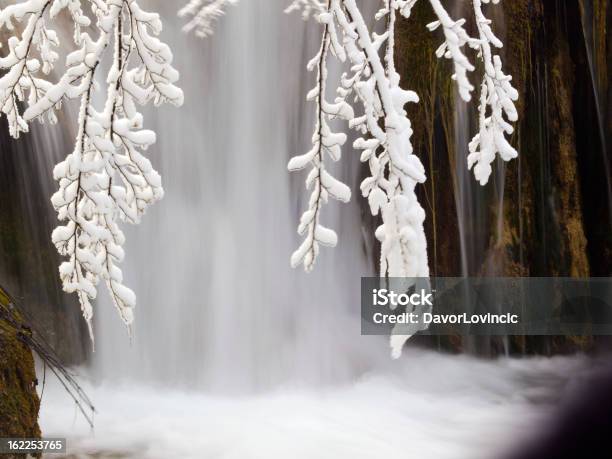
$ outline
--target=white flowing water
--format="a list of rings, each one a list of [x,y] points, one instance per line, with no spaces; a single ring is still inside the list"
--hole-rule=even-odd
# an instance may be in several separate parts
[[[412,350],[399,362],[390,361],[386,338],[359,336],[359,277],[373,274],[373,262],[365,241],[357,191],[350,205],[330,203],[323,217],[339,233],[338,248],[323,249],[315,272],[308,275],[289,268],[289,256],[299,241],[294,229],[305,204],[302,175],[290,177],[285,168],[289,157],[307,150],[313,124],[312,107],[303,101],[316,76],[305,72],[305,63],[315,53],[320,28],[283,13],[284,1],[243,1],[221,20],[214,36],[203,41],[181,33],[175,2],[150,2],[166,17],[164,37],[172,46],[186,96],[185,107],[146,111],[146,125],[158,131],[158,144],[149,153],[164,178],[166,198],[152,209],[139,227],[127,231],[126,281],[139,295],[133,343],[107,299],[102,298],[96,310],[96,349],[91,367],[84,371],[92,378],[87,387],[99,413],[92,433],[53,384],[46,390],[40,422],[46,435],[69,436],[69,451],[80,457],[188,458],[345,458],[405,457],[411,450],[416,458],[492,457],[514,438],[521,438],[543,414],[575,361],[554,360],[482,362],[467,358]],[[337,175],[358,191],[358,156],[348,148]]]
[[[286,166],[289,157],[307,151],[314,120],[313,106],[304,102],[306,92],[314,83],[316,75],[306,73],[305,63],[316,51],[320,29],[301,20],[299,14],[283,15],[283,1],[244,2],[220,21],[215,35],[205,40],[180,32],[181,20],[175,18],[175,4],[152,2],[167,20],[164,35],[175,52],[175,65],[182,70],[181,84],[186,96],[185,107],[148,111],[144,118],[158,133],[158,144],[150,153],[164,180],[166,196],[144,219],[142,224],[127,233],[126,279],[139,295],[133,345],[110,303],[102,303],[97,311],[98,341],[94,361],[102,376],[122,376],[210,390],[247,392],[267,389],[288,380],[329,381],[351,378],[374,360],[371,340],[359,337],[359,277],[371,273],[363,248],[358,198],[348,205],[331,202],[323,219],[340,234],[340,244],[335,250],[323,248],[319,265],[311,276],[289,267],[289,257],[299,242],[295,229],[306,202],[302,190],[306,174],[289,175]],[[358,158],[347,150],[341,176],[350,184],[356,183]]]
[[[93,432],[57,385],[48,385],[44,395],[41,422],[46,436],[68,436],[68,458],[193,459],[354,459],[409,458],[422,459],[494,459],[523,446],[539,432],[552,424],[551,417],[560,397],[571,398],[577,385],[573,383],[585,369],[585,361],[579,358],[567,358],[482,361],[466,356],[449,356],[422,350],[408,349],[402,361],[389,368],[370,373],[352,381],[327,387],[286,387],[254,396],[220,396],[205,392],[155,388],[142,384],[107,382],[86,385],[86,389],[99,406]]]

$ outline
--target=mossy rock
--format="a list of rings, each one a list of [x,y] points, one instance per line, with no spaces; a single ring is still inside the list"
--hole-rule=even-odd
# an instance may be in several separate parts
[[[38,416],[40,401],[36,391],[37,381],[32,351],[20,338],[20,333],[27,333],[27,330],[17,330],[3,318],[7,313],[19,319],[17,313],[9,307],[10,302],[9,298],[0,287],[0,306],[2,310],[0,316],[0,437],[35,438],[40,438],[40,429],[38,423]],[[19,458],[26,456],[18,455],[12,457]],[[9,458],[12,456],[1,456]]]

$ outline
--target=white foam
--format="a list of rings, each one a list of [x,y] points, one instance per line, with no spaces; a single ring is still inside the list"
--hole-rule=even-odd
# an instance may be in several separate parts
[[[448,458],[491,459],[534,433],[574,375],[578,375],[585,362],[579,358],[568,358],[483,361],[461,356],[452,356],[411,349],[393,369],[367,374],[352,383],[315,389],[311,386],[287,387],[260,395],[228,397],[144,386],[140,384],[87,384],[86,388],[98,409],[93,432],[76,412],[70,399],[51,382],[45,390],[41,420],[44,436],[68,436],[69,452],[79,457],[128,457],[148,459],[220,458],[224,459],[327,458],[416,458],[439,459]]]

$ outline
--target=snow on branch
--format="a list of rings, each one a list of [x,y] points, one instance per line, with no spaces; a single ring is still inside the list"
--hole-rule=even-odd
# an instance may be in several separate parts
[[[336,244],[337,238],[335,232],[319,226],[319,209],[327,198],[323,177],[325,171],[322,145],[332,144],[333,152],[327,152],[333,160],[338,160],[344,137],[329,131],[326,118],[348,118],[348,125],[362,135],[354,142],[353,147],[361,151],[361,161],[368,163],[370,175],[363,180],[360,187],[363,196],[368,199],[371,213],[382,217],[382,224],[376,229],[376,237],[381,242],[380,277],[429,277],[427,246],[423,225],[426,214],[416,198],[415,187],[426,180],[424,166],[414,153],[411,142],[412,128],[404,107],[407,102],[419,102],[418,94],[400,87],[400,77],[394,65],[394,39],[396,14],[409,17],[416,0],[384,0],[374,19],[386,21],[386,29],[380,34],[370,31],[355,0],[294,0],[286,11],[301,11],[304,18],[314,16],[324,27],[321,48],[308,67],[318,69],[318,82],[307,98],[316,102],[317,122],[310,152],[290,160],[289,170],[312,166],[306,185],[313,188],[308,208],[302,217],[298,231],[307,237],[292,257],[292,267],[303,263],[307,271],[311,270],[318,251],[318,243]],[[439,0],[428,0],[438,19],[426,26],[432,31],[441,28],[445,38],[435,55],[452,60],[454,68],[453,79],[457,82],[459,95],[466,101],[470,101],[473,88],[467,75],[476,69],[464,52],[465,45],[478,51],[485,64],[480,105],[480,131],[470,144],[469,167],[475,164],[475,176],[482,184],[486,184],[496,152],[505,160],[516,156],[516,152],[505,139],[504,133],[512,133],[512,128],[503,118],[504,113],[511,122],[517,119],[513,102],[518,95],[502,71],[500,58],[491,54],[491,45],[501,48],[501,43],[493,34],[480,8],[482,0],[473,0],[479,34],[478,38],[470,37],[464,27],[465,19],[453,20]],[[328,82],[327,59],[329,52],[350,69],[343,73],[337,87],[333,111],[326,108],[325,87]],[[398,357],[408,334],[394,334],[391,339],[394,357]],[[337,199],[349,198],[349,191],[345,190]],[[333,141],[326,140],[326,136],[333,136]]]
[[[343,99],[330,104],[326,99],[326,82],[328,77],[327,58],[332,46],[338,46],[334,25],[329,15],[319,14],[318,18],[325,25],[320,49],[308,65],[309,70],[317,69],[317,83],[307,95],[307,100],[316,102],[316,121],[312,139],[312,148],[305,154],[293,157],[287,166],[290,171],[301,170],[310,164],[311,168],[306,180],[307,189],[312,188],[308,208],[301,217],[298,231],[299,235],[305,235],[305,239],[291,257],[291,264],[294,268],[302,263],[306,271],[312,270],[319,251],[319,245],[333,246],[337,245],[337,236],[334,231],[320,224],[321,209],[330,196],[342,202],[349,202],[351,194],[350,190],[346,185],[335,178],[325,167],[325,160],[327,156],[333,161],[339,161],[341,153],[341,146],[346,142],[346,134],[332,132],[327,121],[329,119],[339,118],[347,120],[353,118],[353,110]],[[334,45],[332,45],[332,35],[334,35]]]
[[[497,153],[506,162],[518,156],[518,152],[511,146],[505,136],[513,133],[513,126],[504,119],[504,114],[510,122],[518,121],[518,114],[514,103],[518,98],[518,93],[511,83],[512,77],[503,74],[501,57],[492,54],[492,46],[496,48],[502,48],[503,44],[494,34],[490,26],[491,21],[485,17],[482,11],[482,3],[489,3],[489,0],[473,0],[473,4],[479,36],[480,55],[484,66],[484,72],[481,87],[479,111],[479,133],[475,135],[469,145],[468,168],[473,168],[475,177],[482,185],[486,184],[492,171],[491,165]],[[498,3],[500,0],[493,0],[492,3]]]
[[[439,0],[429,0],[434,12],[439,19],[431,23],[427,24],[427,28],[432,32],[441,26],[445,37],[445,40],[436,51],[437,58],[445,57],[453,61],[455,73],[451,76],[457,83],[460,96],[467,102],[471,100],[471,93],[474,88],[469,81],[466,73],[474,70],[474,67],[461,49],[466,43],[474,49],[477,45],[477,40],[470,38],[464,27],[465,19],[453,20],[448,13]]]
[[[311,15],[315,14],[319,14],[323,12],[327,9],[327,5],[326,0],[293,0],[291,4],[285,9],[285,13],[289,14],[295,11],[302,11],[302,17],[304,20],[309,19]]]
[[[382,214],[382,224],[376,231],[376,236],[381,241],[380,276],[401,277],[420,277],[429,275],[427,260],[426,243],[423,227],[425,214],[418,202],[415,193],[416,184],[425,182],[424,168],[418,157],[413,154],[411,142],[412,128],[403,106],[408,102],[418,102],[418,96],[412,91],[403,90],[399,85],[399,74],[393,70],[387,73],[379,55],[379,49],[388,38],[393,26],[394,16],[388,18],[389,29],[382,35],[371,34],[354,0],[343,0],[343,9],[337,4],[335,14],[343,28],[349,57],[355,68],[359,69],[360,64],[367,62],[366,71],[355,75],[350,79],[350,83],[363,107],[364,116],[353,119],[350,124],[367,134],[354,142],[354,147],[362,150],[361,160],[369,164],[371,176],[366,178],[360,186],[363,196],[367,198],[373,215]]]
[[[190,0],[184,7],[179,10],[179,17],[185,18],[186,17],[191,18],[187,24],[183,27],[183,31],[190,32],[194,30],[196,35],[200,37],[205,37],[213,34],[214,30],[213,25],[218,19],[224,15],[227,6],[237,3],[238,0]]]
[[[484,71],[480,88],[479,119],[479,131],[469,144],[468,168],[473,168],[476,179],[483,185],[487,183],[492,170],[491,165],[497,153],[505,161],[515,158],[518,154],[504,136],[513,132],[513,128],[508,121],[516,121],[518,116],[514,103],[518,98],[518,93],[512,86],[510,82],[512,78],[503,73],[501,58],[497,55],[493,55],[492,48],[500,48],[504,45],[494,34],[490,26],[491,21],[484,16],[482,9],[483,2],[497,4],[501,0],[472,0],[478,34],[478,38],[471,38],[464,29],[465,19],[453,20],[439,0],[428,0],[439,19],[427,25],[428,29],[432,31],[441,26],[446,40],[436,51],[437,56],[452,59],[455,71],[452,77],[457,83],[460,96],[466,102],[470,100],[473,88],[466,75],[475,69],[461,49],[467,44],[471,48],[476,50],[483,63]],[[504,113],[508,120],[504,120]]]
[[[370,32],[359,9],[354,0],[330,0],[325,10],[316,13],[316,19],[325,26],[323,50],[330,49],[341,62],[348,61],[351,70],[342,75],[335,103],[344,106],[352,99],[359,107],[362,114],[350,117],[349,125],[363,135],[354,142],[354,147],[362,151],[361,160],[368,163],[371,174],[361,184],[362,195],[368,199],[372,215],[382,215],[382,224],[376,231],[377,238],[381,241],[380,276],[405,277],[429,276],[425,235],[423,228],[425,213],[417,201],[415,190],[416,184],[425,181],[424,169],[419,159],[413,154],[410,139],[413,131],[403,106],[409,102],[418,102],[418,97],[414,92],[403,90],[399,85],[400,78],[393,65],[393,40],[388,40],[392,36],[396,8],[408,6],[408,2],[385,2],[386,7],[380,10],[377,17],[387,19],[388,29],[381,35]],[[387,68],[378,53],[387,42]],[[304,165],[317,155],[311,153],[300,157],[300,165]],[[301,1],[293,4],[304,7],[315,3]],[[316,171],[321,167],[319,162],[315,160],[312,168]],[[317,151],[317,138],[313,138],[313,151]],[[307,215],[314,206],[312,197]],[[333,115],[338,116],[339,112],[335,111]]]
[[[362,150],[361,160],[368,163],[371,175],[361,183],[362,195],[367,198],[373,215],[381,215],[383,223],[375,233],[381,243],[380,276],[416,277],[428,274],[426,246],[423,230],[424,212],[415,195],[416,184],[425,182],[424,168],[413,152],[411,142],[412,128],[403,106],[409,102],[418,102],[418,96],[413,92],[402,89],[399,84],[400,78],[394,66],[394,40],[396,13],[408,18],[417,0],[382,0],[382,6],[374,18],[386,21],[386,29],[381,35],[370,31],[355,0],[294,0],[285,11],[301,11],[304,19],[312,15],[324,26],[321,48],[308,67],[318,69],[319,81],[307,98],[317,102],[317,121],[312,149],[306,154],[292,159],[289,165],[290,170],[300,169],[311,163],[312,169],[306,184],[313,187],[308,209],[302,217],[299,232],[308,236],[292,258],[292,266],[302,263],[310,270],[318,252],[316,231],[321,203],[326,201],[327,195],[320,193],[321,184],[314,179],[323,176],[325,169],[320,150],[322,134],[329,132],[322,103],[325,93],[327,56],[330,51],[340,62],[349,64],[350,71],[344,73],[337,88],[336,104],[350,104],[360,114],[349,119],[349,126],[363,135],[354,142],[354,148]],[[517,115],[513,102],[519,96],[510,83],[511,78],[503,73],[499,56],[492,56],[491,47],[501,47],[481,9],[481,3],[492,0],[477,0],[473,2],[479,38],[470,37],[465,28],[465,19],[453,20],[440,0],[428,0],[438,20],[426,25],[431,32],[441,27],[445,40],[436,51],[436,56],[451,59],[454,67],[452,78],[456,81],[461,98],[469,102],[474,88],[467,77],[475,68],[464,52],[465,46],[477,50],[484,63],[479,115],[479,132],[469,145],[468,168],[474,166],[474,174],[481,184],[486,184],[491,170],[490,164],[498,153],[505,161],[515,157],[517,153],[504,136],[512,132],[512,127],[503,117],[515,122]],[[337,236],[332,232],[325,240],[330,245],[336,245]],[[339,150],[344,140],[332,144]],[[339,159],[339,151],[330,156],[335,160]],[[333,118],[344,118],[338,113],[332,113]]]
[[[36,118],[56,122],[54,111],[60,108],[63,100],[80,99],[78,130],[74,150],[53,170],[60,187],[51,200],[60,221],[66,223],[53,230],[52,239],[60,254],[67,258],[59,268],[64,290],[76,293],[93,338],[91,324],[93,313],[92,301],[97,297],[97,285],[103,280],[122,319],[129,326],[132,322],[136,298],[134,292],[124,285],[119,263],[124,259],[123,243],[125,238],[119,226],[120,220],[136,224],[149,206],[164,196],[160,177],[142,152],[155,142],[155,132],[143,128],[143,118],[136,107],[152,101],[157,105],[162,103],[183,104],[183,92],[175,86],[179,74],[172,66],[172,54],[168,46],[158,39],[162,26],[159,15],[141,10],[137,0],[94,0],[90,3],[92,19],[84,14],[79,0],[29,0],[0,10],[0,24],[13,31],[13,21],[25,24],[20,36],[15,34],[9,40],[9,55],[0,60],[0,67],[9,70],[0,80],[0,99],[14,137],[28,130],[28,123]],[[64,9],[68,10],[75,26],[74,43],[77,49],[67,54],[64,72],[55,84],[48,77],[59,55],[53,50],[60,46],[56,33],[47,26],[47,19],[52,20]],[[93,102],[102,59],[112,47],[112,63],[107,75],[104,107],[96,108]],[[98,37],[94,39],[83,29],[93,24]],[[27,107],[23,114],[19,112],[21,103]]]

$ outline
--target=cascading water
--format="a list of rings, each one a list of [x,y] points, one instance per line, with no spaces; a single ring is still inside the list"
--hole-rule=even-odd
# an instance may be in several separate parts
[[[357,194],[349,205],[331,204],[324,217],[341,235],[338,250],[323,250],[320,264],[311,275],[289,268],[289,256],[299,242],[294,230],[306,198],[300,196],[304,175],[290,178],[285,165],[290,156],[307,150],[314,117],[311,106],[302,102],[307,89],[314,83],[314,74],[307,74],[303,62],[315,52],[320,31],[294,15],[282,14],[283,2],[244,2],[219,23],[214,36],[204,40],[180,32],[180,20],[167,20],[165,34],[175,52],[176,66],[182,70],[181,83],[187,98],[179,116],[174,108],[144,114],[147,124],[159,132],[157,147],[150,153],[164,180],[166,198],[144,218],[143,224],[127,233],[126,279],[139,295],[133,344],[108,301],[97,308],[99,337],[95,358],[96,368],[106,377],[113,374],[211,389],[252,391],[293,379],[329,381],[353,377],[373,360],[362,354],[371,352],[371,339],[351,339],[359,330],[359,277],[370,273],[368,260],[363,256]],[[357,182],[358,157],[347,150],[342,173],[348,184]],[[173,18],[175,5],[157,1],[162,16]],[[379,352],[386,352],[383,342]]]
[[[461,261],[461,275],[465,277],[477,274],[483,259],[485,244],[483,231],[486,227],[485,222],[486,211],[483,191],[467,167],[468,143],[470,139],[470,116],[467,103],[463,101],[455,89],[454,94],[454,143],[455,161],[454,165],[455,181],[454,195],[458,221]]]
[[[467,169],[468,146],[476,129],[472,107],[478,104],[477,97],[481,88],[477,87],[473,95],[473,100],[466,104],[455,87],[453,94],[453,160],[455,180],[454,185],[455,204],[458,222],[461,262],[461,276],[491,275],[499,275],[497,268],[489,263],[484,267],[489,242],[490,227],[493,227],[495,240],[500,241],[503,229],[503,212],[505,165],[502,161],[497,161],[493,164],[494,172],[486,186],[481,186],[475,179],[472,171]],[[502,8],[494,8],[487,13],[495,23],[494,28],[501,41],[505,42],[505,22]],[[472,6],[470,2],[454,1],[452,8],[453,16],[458,18],[469,16],[469,11]],[[492,204],[495,222],[489,218]],[[479,86],[479,81],[473,83]]]
[[[487,185],[482,187],[476,180],[472,171],[467,168],[468,146],[476,129],[475,114],[471,108],[478,103],[473,100],[468,103],[463,100],[455,86],[453,93],[453,142],[452,146],[454,173],[454,196],[457,221],[461,262],[459,275],[465,277],[482,276],[494,276],[502,274],[494,248],[501,240],[503,232],[504,207],[505,165],[501,159],[493,164],[493,173]],[[463,337],[466,351],[476,354],[489,354],[491,350],[490,337]],[[505,22],[502,8],[496,8],[488,13],[494,21],[496,34],[505,42]],[[471,2],[455,1],[452,7],[453,16],[458,18],[469,16],[469,11],[472,6]],[[504,352],[508,354],[508,337],[502,337]],[[475,302],[466,292],[465,304],[469,305]],[[490,228],[493,228],[494,243],[491,248]],[[481,88],[477,87],[472,97],[476,99]],[[492,210],[495,217],[494,222],[490,216]]]
[[[472,276],[477,274],[483,261],[486,244],[486,216],[487,212],[485,191],[475,180],[471,171],[467,169],[468,144],[470,141],[473,130],[470,106],[460,97],[458,89],[454,87],[453,96],[454,113],[453,118],[453,152],[455,183],[454,192],[455,204],[458,222],[461,262],[461,276]],[[461,1],[454,1],[451,11],[454,17],[464,17],[471,5]]]

